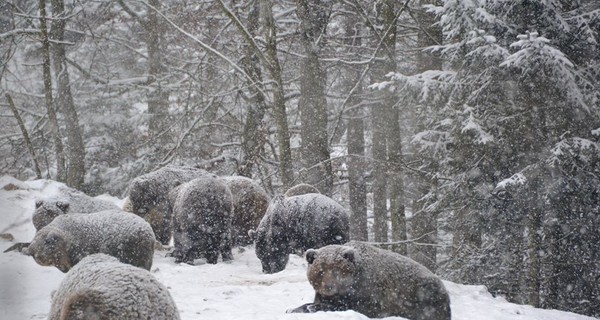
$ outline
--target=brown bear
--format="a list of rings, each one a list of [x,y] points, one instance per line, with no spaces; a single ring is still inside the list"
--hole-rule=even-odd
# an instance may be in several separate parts
[[[270,202],[270,198],[266,191],[255,181],[249,178],[241,176],[226,176],[221,178],[232,192],[234,209],[232,223],[232,240],[234,245],[241,246],[249,245],[253,242],[248,235],[249,230],[256,229],[265,213]]]
[[[287,197],[280,195],[272,200],[266,213],[255,232],[251,229],[250,234],[255,240],[256,255],[261,261],[263,272],[268,273],[275,273],[283,270],[288,262],[290,253],[302,253],[310,248],[318,248],[330,244],[342,244],[349,241],[349,211],[332,199],[324,195],[315,193],[309,193],[302,195]]]
[[[289,311],[305,313],[309,312],[354,310],[371,318],[379,318],[397,316],[413,320],[451,320],[450,301],[449,296],[441,280],[422,265],[402,255],[364,243],[352,241],[342,245],[328,245],[317,250],[311,249],[306,252],[306,259],[308,263],[307,277],[316,294],[313,302]]]
[[[58,216],[49,224],[37,232],[27,250],[37,263],[43,266],[54,266],[63,272],[67,272],[83,258],[88,255],[96,253],[103,253],[114,256],[122,262],[150,270],[153,259],[155,238],[150,225],[138,216],[119,210],[108,210],[87,214],[70,214]]]
[[[161,284],[149,271],[119,262],[116,258],[103,254],[94,254],[84,258],[74,267],[69,271],[52,297],[52,303],[48,320],[91,320],[95,319],[112,320],[145,320],[149,319],[164,320],[175,320],[180,318],[176,305],[166,287]]]
[[[79,191],[72,189],[61,189],[60,191],[61,195],[48,199],[38,199],[35,203],[35,210],[32,216],[32,221],[36,230],[39,230],[51,222],[57,216],[73,212],[80,213],[89,213],[114,209],[118,209],[118,206],[111,202],[91,197]]]
[[[315,187],[309,184],[303,183],[294,186],[290,188],[286,191],[284,195],[288,197],[305,194],[310,193],[320,193],[320,191]]]
[[[184,262],[193,264],[194,259],[205,257],[208,263],[216,264],[220,253],[224,261],[233,259],[231,237],[231,225],[233,213],[233,198],[229,189],[221,179],[211,176],[205,176],[187,182],[172,190],[169,196],[172,202],[173,218],[174,251],[170,255],[176,258],[176,262]]]
[[[133,179],[128,188],[128,198],[124,206],[133,213],[145,219],[152,227],[158,241],[165,245],[169,244],[171,237],[171,210],[168,200],[168,194],[172,189],[180,184],[205,175],[209,174],[207,171],[193,167],[183,166],[168,165],[161,168]]]

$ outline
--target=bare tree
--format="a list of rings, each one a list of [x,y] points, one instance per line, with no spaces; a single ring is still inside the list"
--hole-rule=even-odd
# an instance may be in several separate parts
[[[58,122],[52,90],[51,57],[50,41],[48,33],[47,19],[46,0],[39,0],[40,22],[40,31],[42,39],[42,48],[43,60],[42,67],[43,71],[44,93],[46,106],[49,122],[50,131],[53,138],[56,156],[57,170],[57,175],[56,180],[62,182],[66,182],[66,170],[64,148]]]
[[[325,87],[326,75],[320,64],[319,57],[320,50],[323,44],[332,4],[328,1],[310,0],[296,0],[296,12],[300,20],[300,36],[304,50],[304,56],[302,60],[302,72],[300,76],[301,94],[299,105],[301,120],[301,132],[302,144],[301,151],[304,169],[303,174],[304,182],[314,185],[324,194],[331,195],[333,184],[333,177],[327,135],[328,114],[327,109],[327,102],[325,96]]]
[[[363,81],[362,72],[354,66],[346,65],[344,72],[344,89],[347,90],[347,100],[348,111],[344,111],[347,119],[347,155],[349,191],[349,199],[351,215],[350,232],[352,239],[363,241],[368,241],[367,206],[367,201],[366,194],[367,190],[366,175],[367,164],[365,160],[365,122],[366,114],[363,105],[363,101],[361,97]],[[362,42],[361,35],[361,26],[357,14],[349,14],[345,15],[345,44],[350,48],[359,48]],[[348,49],[352,53],[356,50]]]
[[[76,189],[81,189],[84,183],[85,171],[85,146],[76,106],[72,94],[66,54],[64,36],[67,19],[67,15],[63,0],[51,0],[52,14],[53,14],[51,28],[49,33],[53,58],[54,71],[56,79],[57,95],[54,105],[61,106],[66,122],[67,152],[68,167],[67,168],[67,185]]]

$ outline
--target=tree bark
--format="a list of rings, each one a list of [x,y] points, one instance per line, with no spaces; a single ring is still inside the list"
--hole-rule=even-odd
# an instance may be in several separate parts
[[[82,129],[80,125],[75,103],[72,95],[64,42],[64,36],[66,21],[66,17],[63,0],[51,0],[53,16],[53,22],[50,31],[51,45],[57,88],[57,97],[55,101],[56,105],[61,106],[66,121],[67,153],[68,164],[67,169],[67,185],[76,189],[81,189],[84,183],[85,171],[85,147]]]
[[[328,125],[327,102],[325,96],[325,81],[326,75],[322,69],[319,60],[319,53],[329,17],[328,16],[330,9],[323,2],[314,0],[296,0],[297,14],[300,19],[301,38],[305,55],[302,59],[302,72],[300,76],[301,94],[299,105],[301,124],[301,137],[302,142],[301,151],[303,163],[303,181],[316,187],[324,194],[331,196],[333,184],[333,176],[328,145],[327,123]]]
[[[54,146],[56,155],[57,171],[56,180],[60,182],[66,182],[66,171],[64,149],[61,136],[55,107],[53,99],[52,86],[51,61],[50,52],[50,42],[48,34],[47,20],[46,1],[44,0],[39,0],[40,20],[40,25],[42,41],[42,45],[43,63],[42,62],[45,101],[49,122],[49,129],[54,141]]]

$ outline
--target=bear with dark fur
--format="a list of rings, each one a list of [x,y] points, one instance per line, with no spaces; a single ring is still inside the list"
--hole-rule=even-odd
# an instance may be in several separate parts
[[[290,188],[286,191],[284,195],[288,197],[305,194],[310,193],[320,193],[320,191],[315,187],[309,184],[304,183],[300,183]]]
[[[35,260],[39,264],[43,266],[54,266],[63,272],[67,272],[82,259],[86,256],[96,253],[103,253],[114,256],[123,262],[149,270],[152,266],[155,239],[153,231],[148,223],[136,215],[118,210],[108,210],[87,214],[69,214],[59,216],[37,232],[28,248],[28,252]]]
[[[89,196],[79,191],[66,189],[61,191],[62,195],[48,199],[38,199],[35,203],[35,210],[32,216],[32,221],[36,230],[39,230],[51,222],[55,218],[58,216],[73,212],[78,213],[89,213],[114,209],[119,209],[116,205],[108,201],[97,199]]]
[[[364,243],[352,241],[342,245],[332,245],[323,247],[317,250],[311,249],[306,252],[306,259],[309,264],[307,272],[308,279],[315,290],[315,298],[313,303],[307,304],[290,311],[304,313],[320,311],[334,311],[353,310],[372,318],[380,318],[394,316],[403,317],[413,320],[451,320],[450,300],[447,292],[441,280],[422,265],[402,255]]]
[[[250,233],[255,239],[256,254],[262,265],[263,273],[275,273],[283,270],[288,262],[290,253],[303,252],[310,248],[317,248],[331,244],[342,244],[349,241],[349,211],[332,199],[324,195],[315,193],[310,193],[291,197],[279,196],[272,200],[266,213],[259,225],[257,230]]]
[[[180,184],[202,176],[208,175],[207,171],[195,167],[168,165],[159,169],[135,178],[129,185],[128,198],[124,206],[124,208],[145,219],[152,227],[158,241],[167,246],[171,238],[171,209],[168,204],[168,194],[172,189]]]
[[[109,320],[145,320],[149,319],[158,320],[174,320],[181,319],[175,303],[166,287],[158,281],[149,271],[119,262],[116,258],[103,254],[94,254],[84,258],[74,267],[70,270],[62,281],[57,291],[53,294],[49,320],[92,320],[96,319]]]
[[[234,245],[243,246],[249,245],[253,242],[248,235],[249,231],[257,228],[269,205],[270,198],[266,191],[255,181],[249,178],[241,176],[226,176],[221,178],[229,188],[232,194],[234,207],[232,223],[232,240]]]
[[[194,259],[205,257],[208,263],[216,264],[220,253],[224,261],[233,259],[231,237],[231,225],[233,213],[233,197],[227,185],[220,179],[213,176],[205,176],[187,182],[172,190],[169,197],[172,201],[173,221],[174,251],[170,254],[179,262],[193,263]]]

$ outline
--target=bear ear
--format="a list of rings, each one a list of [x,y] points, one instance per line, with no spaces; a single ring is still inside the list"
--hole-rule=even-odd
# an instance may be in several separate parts
[[[257,232],[255,230],[251,229],[249,230],[248,231],[248,235],[250,239],[250,240],[255,241],[256,241]]]
[[[306,261],[310,264],[312,264],[316,258],[317,254],[317,251],[314,249],[310,249],[306,251]]]
[[[355,259],[355,254],[353,249],[348,249],[343,252],[343,258],[347,260],[352,263],[354,263]]]
[[[48,232],[48,233],[44,239],[44,242],[49,245],[56,245],[62,237],[61,236],[59,233],[53,230],[53,231]]]
[[[61,201],[57,201],[56,204],[57,207],[61,210],[66,213],[68,209],[70,204],[67,202]]]
[[[44,202],[43,200],[36,200],[35,205],[35,207],[36,209],[42,206]]]

